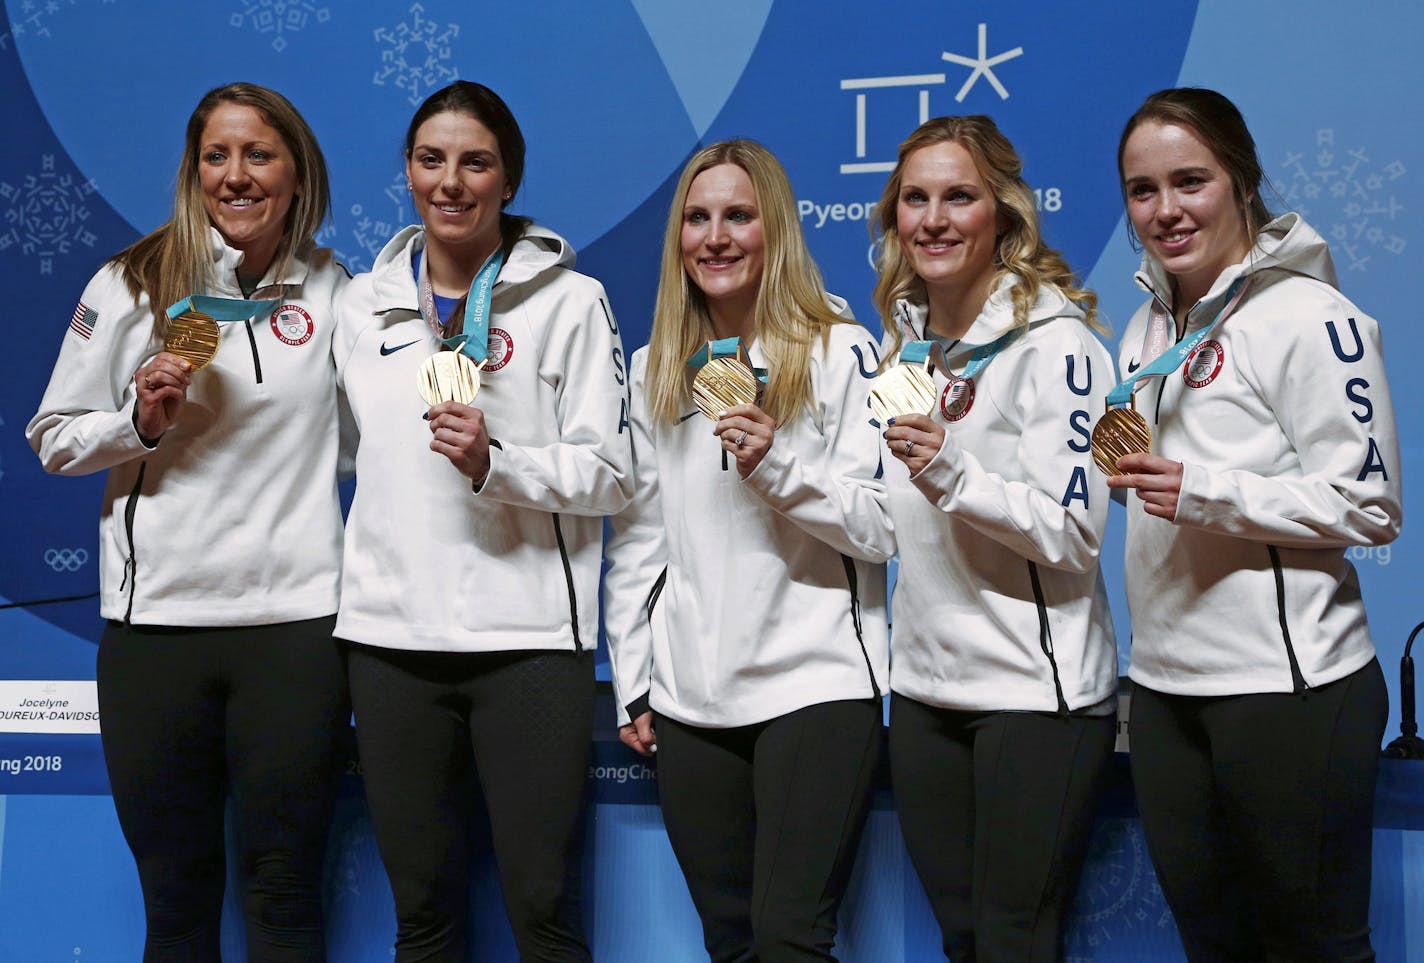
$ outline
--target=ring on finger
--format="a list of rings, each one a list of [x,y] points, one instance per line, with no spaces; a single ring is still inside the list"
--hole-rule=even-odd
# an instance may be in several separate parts
[[[748,436],[748,431],[744,429],[734,442],[734,447],[741,448]]]
[[[912,449],[914,446],[914,442],[911,440],[906,440],[904,450],[904,454],[908,457],[911,453]]]

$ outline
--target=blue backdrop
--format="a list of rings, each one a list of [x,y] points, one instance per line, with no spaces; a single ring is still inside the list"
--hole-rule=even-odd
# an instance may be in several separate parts
[[[1278,195],[1272,207],[1298,209],[1331,241],[1345,291],[1383,326],[1409,492],[1420,465],[1420,390],[1412,377],[1424,334],[1407,299],[1408,271],[1420,244],[1422,128],[1414,105],[1424,86],[1412,38],[1424,33],[1424,7],[1410,0],[1383,0],[1344,11],[1334,0],[1299,0],[1291,5],[1162,0],[1147,7],[1102,3],[906,0],[889,3],[728,0],[716,6],[669,0],[345,3],[328,0],[7,0],[0,26],[0,76],[7,136],[0,143],[0,272],[8,289],[0,412],[0,679],[92,679],[99,624],[95,600],[34,604],[96,591],[99,477],[59,480],[44,476],[23,438],[82,287],[102,260],[167,218],[185,118],[206,88],[239,78],[273,86],[291,97],[321,138],[333,175],[334,214],[321,236],[353,270],[366,269],[387,237],[414,218],[405,195],[399,143],[409,116],[425,95],[456,77],[486,81],[507,97],[530,144],[528,172],[516,208],[566,235],[579,252],[579,266],[607,285],[630,352],[646,340],[667,203],[682,163],[700,144],[737,134],[760,139],[782,158],[793,179],[806,235],[828,281],[872,328],[868,219],[899,140],[927,115],[978,112],[993,114],[1024,156],[1050,239],[1098,292],[1108,319],[1119,333],[1141,297],[1130,278],[1138,262],[1125,237],[1113,158],[1121,124],[1147,92],[1181,83],[1224,90],[1245,112]],[[1391,547],[1353,550],[1394,702],[1389,730],[1397,732],[1398,663],[1405,635],[1424,613],[1412,600],[1421,544],[1413,523]],[[1103,566],[1109,586],[1121,585],[1121,514],[1115,509]],[[1112,591],[1125,669],[1130,632],[1120,589]],[[10,861],[4,811],[5,773],[0,771],[0,858]],[[76,749],[73,767],[99,766],[96,754]]]

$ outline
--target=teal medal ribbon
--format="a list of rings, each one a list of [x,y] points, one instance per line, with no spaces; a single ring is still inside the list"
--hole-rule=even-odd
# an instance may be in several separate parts
[[[273,299],[257,301],[198,295],[193,295],[172,304],[166,311],[168,318],[172,320],[187,312],[197,311],[207,315],[217,321],[229,322],[246,320],[260,313],[273,309],[280,303],[280,299]]]
[[[1226,302],[1210,324],[1172,346],[1118,384],[1108,394],[1106,401],[1108,409],[1131,402],[1139,381],[1145,378],[1163,376],[1181,366],[1201,342],[1205,340],[1225,319],[1235,308],[1244,295],[1248,278],[1239,278],[1228,290]]]
[[[906,364],[924,366],[933,358],[940,368],[947,370],[948,366],[943,354],[943,346],[937,341],[908,341],[903,345],[898,357],[899,364]]]
[[[981,346],[974,351],[969,362],[964,371],[957,375],[950,371],[946,362],[945,370],[946,376],[953,380],[969,381],[984,370],[994,358],[1011,344],[1027,329],[1023,326],[1016,327],[993,341]]]
[[[769,374],[763,369],[756,369],[751,365],[749,356],[740,343],[740,337],[734,337],[709,341],[689,358],[686,364],[695,371],[704,367],[711,361],[723,358],[735,358],[742,361],[762,383],[767,382]]]
[[[1211,323],[1162,352],[1112,389],[1107,396],[1104,415],[1098,419],[1091,434],[1091,449],[1095,463],[1104,474],[1111,477],[1121,473],[1117,467],[1118,461],[1126,455],[1150,453],[1152,443],[1152,431],[1145,418],[1135,407],[1135,392],[1141,379],[1163,376],[1181,366],[1204,340],[1218,327],[1240,302],[1248,285],[1248,278],[1238,278],[1228,290],[1226,302]],[[1145,344],[1159,339],[1154,335],[1154,328],[1166,324],[1165,309],[1154,303],[1152,312],[1163,311],[1163,317],[1150,319]]]
[[[504,250],[500,247],[487,259],[474,278],[465,301],[464,320],[462,333],[449,337],[444,336],[446,328],[436,309],[433,288],[428,275],[428,258],[421,256],[418,278],[420,311],[427,323],[440,340],[443,347],[463,354],[478,364],[488,357],[488,341],[493,287],[505,260]]]

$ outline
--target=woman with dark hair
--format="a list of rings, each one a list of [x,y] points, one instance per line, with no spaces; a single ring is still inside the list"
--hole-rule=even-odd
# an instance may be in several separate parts
[[[885,379],[930,366],[927,403],[888,407],[886,480],[900,557],[893,607],[890,731],[891,770],[905,842],[942,930],[944,952],[952,960],[1060,960],[1066,913],[1076,893],[1097,797],[1115,739],[1116,654],[1110,614],[1098,566],[1109,493],[1092,467],[1086,430],[1112,382],[1112,362],[1097,338],[1096,299],[1041,237],[1035,203],[1016,151],[990,118],[978,115],[929,119],[904,142],[878,208],[879,276],[874,298],[886,326]]]
[[[1121,371],[1131,376],[1108,397],[1113,405],[1133,398],[1140,444],[1117,450],[1112,487],[1134,492],[1141,509],[1128,511],[1127,591],[1133,626],[1131,750],[1139,806],[1157,874],[1191,960],[1372,960],[1368,922],[1374,786],[1388,703],[1348,547],[1389,543],[1401,528],[1400,459],[1377,324],[1340,293],[1327,244],[1295,213],[1270,219],[1260,195],[1263,178],[1253,139],[1235,105],[1215,91],[1182,87],[1151,95],[1124,128],[1117,156],[1128,218],[1144,252],[1138,283],[1152,297],[1133,317],[1121,342]]]
[[[46,470],[63,474],[109,471],[101,520],[101,614],[109,620],[99,646],[97,677],[106,764],[120,823],[138,866],[148,926],[144,961],[217,961],[225,881],[224,806],[231,794],[250,959],[324,960],[321,888],[324,851],[349,711],[340,653],[332,638],[340,569],[341,516],[337,490],[337,396],[330,346],[333,329],[331,301],[347,275],[312,239],[330,207],[324,158],[308,126],[284,96],[263,87],[238,82],[208,91],[189,118],[172,219],[110,260],[86,288],[66,334],[53,377],[27,433]],[[184,312],[193,305],[223,324]]]
[[[622,740],[645,756],[657,748],[660,801],[670,840],[702,922],[706,947],[713,961],[831,960],[838,914],[868,809],[879,742],[887,662],[883,563],[892,551],[875,435],[865,407],[875,344],[824,286],[800,230],[790,183],[780,163],[759,143],[736,139],[707,146],[688,160],[669,211],[651,343],[634,355],[630,379],[637,494],[609,542],[605,605]]]
[[[411,119],[404,146],[409,191],[423,224],[402,229],[343,295],[335,350],[339,374],[359,431],[357,490],[348,521],[338,636],[346,641],[358,739],[372,820],[396,901],[396,960],[465,959],[470,866],[467,839],[475,772],[487,805],[504,898],[520,953],[527,960],[588,960],[578,896],[583,789],[590,746],[603,516],[624,508],[632,489],[623,357],[616,323],[599,282],[573,271],[574,252],[559,235],[504,210],[519,189],[524,169],[525,141],[507,105],[486,86],[461,80],[429,96]]]

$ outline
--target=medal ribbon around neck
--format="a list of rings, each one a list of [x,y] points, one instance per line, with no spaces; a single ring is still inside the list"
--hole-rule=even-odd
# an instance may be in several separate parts
[[[451,337],[445,337],[445,325],[435,308],[435,296],[428,272],[428,257],[423,253],[420,260],[418,283],[420,312],[431,329],[440,339],[443,347],[463,354],[476,363],[485,361],[488,355],[488,339],[492,290],[505,259],[503,248],[498,248],[485,262],[474,278],[466,298],[462,333]]]
[[[1125,454],[1150,452],[1152,435],[1145,418],[1135,408],[1135,395],[1143,379],[1163,376],[1180,367],[1192,353],[1238,306],[1249,286],[1247,278],[1238,278],[1228,290],[1226,302],[1211,322],[1190,336],[1163,350],[1111,390],[1106,399],[1105,412],[1092,431],[1092,449],[1095,462],[1105,475],[1117,475],[1116,461]],[[1167,311],[1154,299],[1144,340],[1143,358],[1162,343],[1167,319]]]
[[[974,351],[965,370],[957,375],[950,371],[946,362],[946,374],[954,379],[968,381],[984,370],[992,360],[1022,334],[1026,328],[1022,326],[1018,326],[993,341],[981,346]]]
[[[720,412],[736,405],[756,403],[764,378],[755,372],[739,337],[709,341],[685,363],[697,372],[694,377],[692,389],[694,401],[703,414],[715,420]]]
[[[258,301],[198,295],[193,295],[172,304],[166,311],[169,323],[165,338],[164,350],[183,358],[197,371],[210,363],[215,356],[221,341],[221,333],[216,322],[244,321],[256,315],[274,309],[280,302],[280,298]]]

